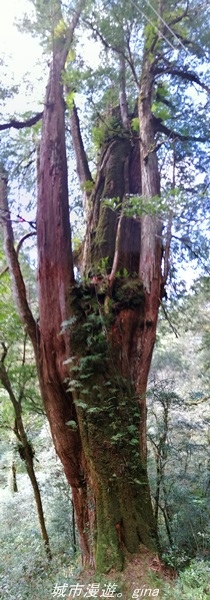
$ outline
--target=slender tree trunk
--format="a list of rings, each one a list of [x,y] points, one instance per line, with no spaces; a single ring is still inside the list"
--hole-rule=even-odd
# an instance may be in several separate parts
[[[14,394],[7,371],[4,364],[4,359],[6,355],[5,351],[0,363],[0,379],[9,396],[14,409],[16,426],[16,434],[22,446],[22,457],[25,462],[28,475],[30,479],[32,486],[37,509],[37,513],[40,525],[41,533],[44,543],[48,559],[52,558],[50,547],[48,534],[46,528],[44,515],[39,487],[33,465],[33,455],[31,445],[27,438],[21,414],[21,406]]]
[[[141,244],[139,268],[139,276],[143,283],[145,294],[145,303],[144,324],[136,357],[138,362],[138,366],[135,360],[134,368],[136,372],[135,383],[141,409],[142,419],[140,423],[140,444],[143,460],[146,461],[146,393],[148,377],[156,335],[159,306],[160,305],[162,276],[161,270],[162,254],[162,223],[159,217],[147,213],[141,220]],[[160,181],[155,139],[155,132],[151,107],[154,81],[153,64],[148,50],[146,50],[143,59],[139,98],[140,148],[140,155],[142,186],[142,196],[146,204],[149,199],[159,198],[160,194]]]
[[[33,455],[31,445],[28,440],[24,427],[21,414],[21,410],[18,402],[15,406],[13,401],[13,405],[15,410],[16,416],[16,421],[19,434],[19,438],[21,443],[23,447],[24,456],[24,460],[26,465],[26,469],[33,489],[37,510],[41,533],[45,548],[48,559],[52,558],[50,547],[49,539],[46,527],[44,514],[41,497],[40,491],[34,468],[33,461]]]
[[[76,554],[77,550],[76,530],[75,515],[74,504],[72,500],[72,545],[74,554]]]
[[[173,538],[171,533],[170,524],[170,520],[168,516],[166,508],[159,505],[159,507],[163,515],[166,529],[167,534],[169,542],[171,549],[173,546]]]
[[[12,462],[11,469],[11,477],[12,475],[11,482],[11,486],[12,492],[17,493],[18,491],[17,481],[16,466],[14,459]]]
[[[66,322],[70,316],[69,301],[71,287],[74,282],[73,261],[71,243],[71,234],[69,216],[67,169],[65,133],[65,106],[61,81],[62,73],[73,35],[84,2],[80,2],[77,13],[73,20],[67,42],[64,47],[55,39],[53,58],[46,93],[39,161],[37,216],[38,275],[39,311],[39,325],[40,335],[39,358],[40,380],[43,400],[50,425],[56,451],[62,461],[67,479],[71,486],[80,543],[84,561],[89,560],[90,552],[88,537],[88,513],[86,493],[86,464],[84,458],[80,436],[79,429],[72,430],[68,423],[77,420],[76,413],[71,393],[67,392],[68,384],[66,380],[70,373],[64,361],[70,356],[69,334],[65,332],[61,333],[62,323]]]
[[[52,557],[50,548],[49,539],[46,527],[43,509],[41,497],[38,483],[34,469],[33,463],[33,459],[30,453],[30,445],[26,441],[24,448],[25,456],[25,460],[27,472],[30,479],[34,494],[37,510],[38,517],[43,541],[45,546],[47,556],[50,561]],[[21,443],[23,443],[22,440],[24,433],[20,434]]]

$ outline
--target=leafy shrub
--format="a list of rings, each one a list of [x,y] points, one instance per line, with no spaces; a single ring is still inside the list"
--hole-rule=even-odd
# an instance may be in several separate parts
[[[193,560],[190,564],[184,571],[180,573],[179,577],[176,582],[174,588],[171,587],[168,583],[163,590],[162,598],[165,600],[210,600],[210,566],[204,561]]]

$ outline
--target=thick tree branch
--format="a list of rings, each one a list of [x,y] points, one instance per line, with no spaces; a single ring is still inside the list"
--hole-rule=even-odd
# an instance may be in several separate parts
[[[190,82],[192,83],[196,83],[198,85],[203,89],[209,94],[210,94],[210,87],[201,81],[197,74],[186,69],[178,69],[169,64],[164,67],[156,67],[155,70],[155,75],[164,74],[168,74],[174,76],[180,77],[180,78]]]
[[[179,15],[177,15],[172,19],[168,23],[169,26],[171,27],[171,26],[176,24],[180,22],[186,17],[188,16],[189,6],[189,2],[187,1],[185,10]],[[176,34],[177,36],[177,33]]]
[[[23,121],[21,121],[14,119],[10,120],[8,123],[4,123],[0,124],[0,131],[1,131],[13,128],[18,129],[22,129],[26,127],[30,127],[34,125],[40,120],[41,120],[43,115],[43,111],[39,113],[38,113],[32,117]]]
[[[154,129],[155,133],[159,133],[157,132],[163,133],[168,136],[169,139],[171,140],[190,141],[194,141],[202,143],[206,143],[206,141],[210,138],[206,137],[200,137],[188,135],[184,135],[178,132],[172,130],[165,125],[164,124],[161,119],[156,117],[153,114],[154,125]],[[157,147],[156,150],[158,149]]]
[[[75,154],[77,171],[79,180],[81,186],[84,186],[88,180],[89,181],[92,182],[92,176],[90,171],[86,153],[85,151],[81,133],[80,126],[77,109],[74,102],[70,117],[70,127]]]

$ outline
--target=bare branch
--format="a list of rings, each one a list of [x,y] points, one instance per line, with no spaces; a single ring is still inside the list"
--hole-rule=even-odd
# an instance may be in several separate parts
[[[6,342],[1,342],[1,344],[3,351],[1,357],[1,363],[3,364],[7,355],[8,349],[5,343]]]
[[[37,356],[38,349],[37,344],[37,329],[36,322],[31,311],[27,300],[25,284],[22,275],[17,255],[14,246],[14,239],[11,221],[7,216],[6,218],[2,217],[1,219],[3,227],[4,243],[6,257],[12,282],[13,290],[17,305],[20,318],[22,322],[25,326],[33,345],[35,354]],[[9,215],[7,195],[7,176],[6,172],[2,170],[0,174],[0,207],[4,214]]]
[[[174,333],[176,338],[180,337],[179,336],[179,335],[176,328],[174,326],[164,305],[160,299],[160,304],[166,318],[166,319],[168,322],[173,333]]]
[[[17,257],[18,257],[20,250],[25,240],[28,239],[28,238],[36,235],[36,232],[34,231],[26,234],[21,238],[18,244],[16,249]],[[0,278],[6,273],[9,271],[9,267],[7,265],[0,273]]]
[[[16,250],[17,256],[18,257],[20,250],[22,246],[26,239],[27,239],[31,237],[36,235],[36,231],[32,231],[28,233],[23,236],[18,243]]]

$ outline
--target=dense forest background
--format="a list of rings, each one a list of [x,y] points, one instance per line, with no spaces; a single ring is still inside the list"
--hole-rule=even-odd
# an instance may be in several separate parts
[[[210,598],[209,575],[210,534],[209,389],[210,368],[209,159],[209,2],[97,2],[85,1],[64,3],[59,0],[29,2],[17,28],[35,39],[40,50],[44,76],[36,84],[28,75],[20,81],[34,107],[34,98],[38,98],[37,112],[12,109],[21,104],[17,81],[8,80],[7,56],[1,62],[0,214],[2,226],[0,236],[0,532],[1,541],[0,594],[2,598],[96,597],[117,597]]]

